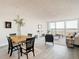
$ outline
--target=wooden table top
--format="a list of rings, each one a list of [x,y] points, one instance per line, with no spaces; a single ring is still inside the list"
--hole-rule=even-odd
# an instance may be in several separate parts
[[[20,35],[22,36],[17,35],[15,36],[11,36],[12,41],[15,43],[19,43],[26,40],[28,38],[32,38],[25,35]]]

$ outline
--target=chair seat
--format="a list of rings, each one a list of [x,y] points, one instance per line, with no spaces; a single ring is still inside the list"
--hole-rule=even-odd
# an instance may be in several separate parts
[[[26,46],[24,45],[22,45],[21,48],[26,50]],[[31,45],[29,45],[28,48],[31,48]]]

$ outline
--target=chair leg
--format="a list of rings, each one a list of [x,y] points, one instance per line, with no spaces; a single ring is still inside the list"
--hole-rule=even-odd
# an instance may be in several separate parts
[[[46,46],[46,41],[45,44]]]
[[[28,59],[28,52],[27,54],[27,59]]]
[[[46,46],[46,42],[45,40],[45,44]]]
[[[53,41],[53,45],[54,47],[54,43]]]
[[[13,49],[11,47],[11,51],[10,56],[12,56]]]
[[[54,42],[52,42],[53,44],[54,47]]]
[[[10,51],[10,47],[8,47],[8,55]]]
[[[31,52],[33,52],[33,56],[35,56],[34,49],[33,47],[33,51]]]
[[[22,57],[22,48],[20,46],[20,52]]]

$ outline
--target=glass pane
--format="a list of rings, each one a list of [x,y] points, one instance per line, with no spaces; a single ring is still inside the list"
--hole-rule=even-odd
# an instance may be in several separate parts
[[[74,21],[66,21],[66,28],[70,29],[68,28],[74,28],[75,29],[76,28],[77,30],[78,26],[78,21],[76,20]]]
[[[55,29],[55,23],[49,23],[49,28],[51,29]]]
[[[63,29],[64,27],[64,22],[56,22],[56,29]]]

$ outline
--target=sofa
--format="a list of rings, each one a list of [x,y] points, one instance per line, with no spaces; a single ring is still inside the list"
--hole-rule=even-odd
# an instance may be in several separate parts
[[[77,33],[74,38],[74,45],[79,45],[79,33]]]

